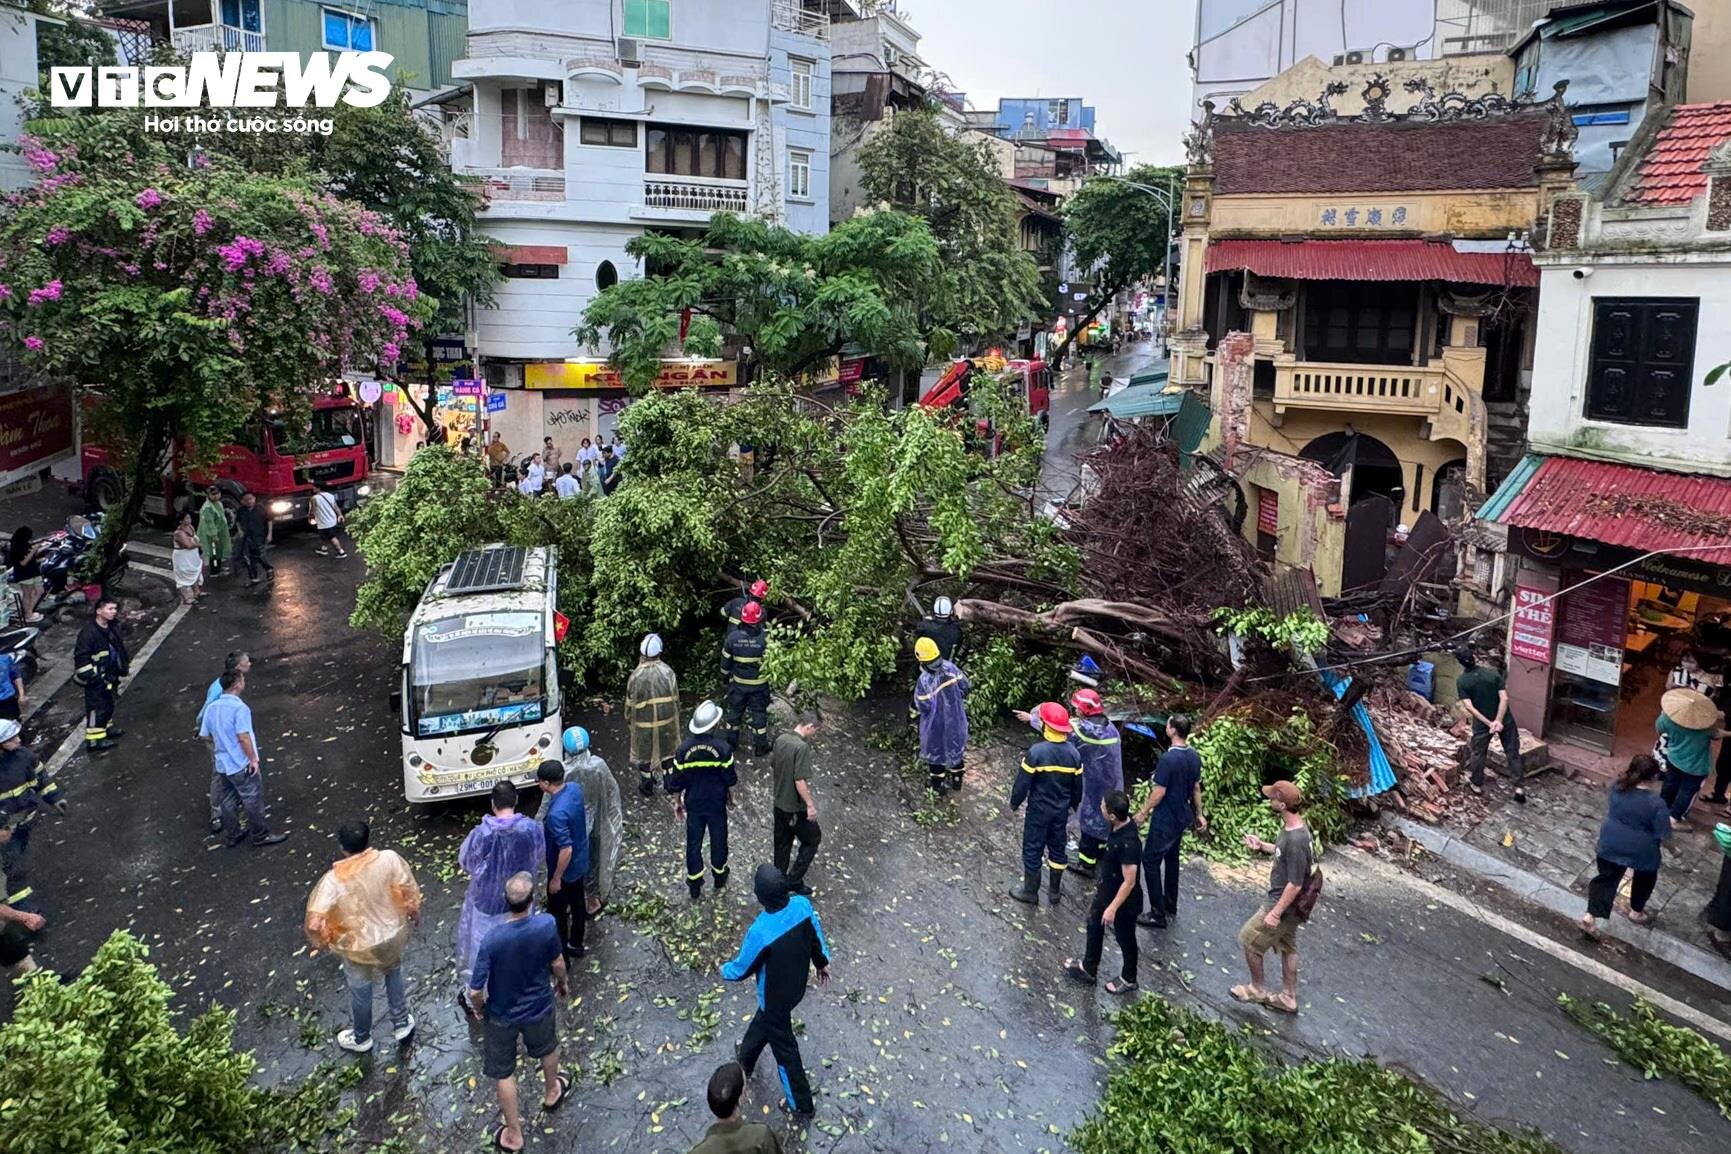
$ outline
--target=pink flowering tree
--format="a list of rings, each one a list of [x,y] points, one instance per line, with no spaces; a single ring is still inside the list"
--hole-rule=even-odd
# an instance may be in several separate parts
[[[407,341],[416,339],[426,307],[410,270],[407,246],[380,217],[302,182],[247,173],[225,158],[179,152],[101,114],[58,122],[52,139],[25,138],[22,150],[38,181],[0,206],[0,340],[24,363],[52,377],[72,380],[88,402],[83,408],[86,439],[108,448],[127,481],[126,497],[108,535],[108,561],[117,552],[171,452],[182,471],[206,463],[264,408],[304,414],[311,395],[348,370],[388,372]]]

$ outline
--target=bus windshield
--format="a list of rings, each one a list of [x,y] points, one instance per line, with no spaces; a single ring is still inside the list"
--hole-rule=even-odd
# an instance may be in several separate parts
[[[546,644],[542,615],[527,611],[497,611],[454,616],[416,626],[411,652],[411,685],[415,734],[420,737],[453,735],[538,722],[543,717]]]

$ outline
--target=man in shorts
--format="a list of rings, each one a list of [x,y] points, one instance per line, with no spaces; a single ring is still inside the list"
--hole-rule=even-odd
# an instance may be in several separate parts
[[[1304,799],[1296,784],[1283,780],[1264,787],[1262,791],[1283,827],[1276,842],[1270,843],[1252,834],[1245,834],[1244,844],[1255,851],[1273,855],[1267,899],[1241,929],[1239,936],[1251,978],[1249,984],[1232,987],[1231,994],[1240,1001],[1255,1002],[1284,1013],[1297,1012],[1298,944],[1299,917],[1293,907],[1314,867],[1312,835],[1301,815]],[[1279,994],[1270,993],[1265,986],[1264,959],[1270,948],[1281,954],[1283,989]]]
[[[315,551],[322,556],[329,556],[333,551],[338,558],[348,557],[341,538],[341,528],[345,519],[336,495],[326,486],[320,486],[311,501],[311,520],[321,540],[321,544]]]
[[[507,879],[504,894],[509,917],[482,941],[469,982],[470,998],[478,1014],[484,1013],[484,1074],[494,1080],[503,1119],[489,1135],[495,1148],[517,1152],[524,1144],[515,1071],[519,1038],[530,1057],[539,1060],[544,1080],[543,1110],[550,1113],[561,1106],[573,1083],[570,1074],[559,1070],[554,995],[567,996],[567,972],[557,928],[551,915],[532,912],[535,879],[526,871]]]

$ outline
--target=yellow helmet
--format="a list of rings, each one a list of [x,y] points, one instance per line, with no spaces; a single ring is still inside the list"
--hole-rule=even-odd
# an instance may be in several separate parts
[[[914,650],[917,661],[923,665],[937,659],[940,655],[938,646],[934,640],[929,637],[921,637],[916,642]]]

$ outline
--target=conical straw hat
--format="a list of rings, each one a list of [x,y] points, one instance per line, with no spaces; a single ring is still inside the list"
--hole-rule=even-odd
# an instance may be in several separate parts
[[[1713,728],[1718,723],[1719,710],[1708,697],[1694,689],[1678,687],[1667,691],[1660,700],[1663,713],[1675,723],[1687,729],[1697,730]]]

